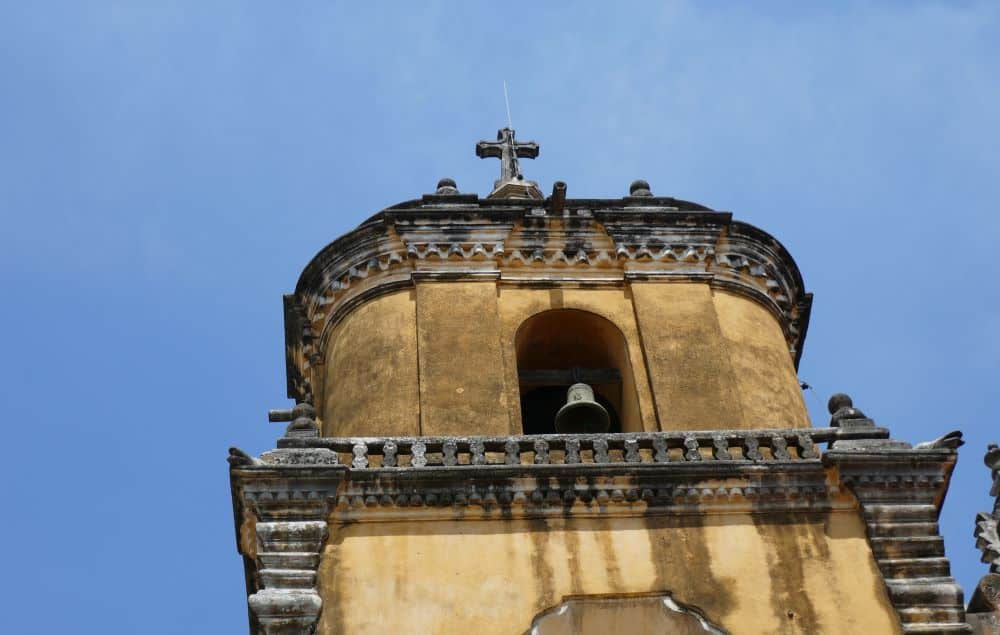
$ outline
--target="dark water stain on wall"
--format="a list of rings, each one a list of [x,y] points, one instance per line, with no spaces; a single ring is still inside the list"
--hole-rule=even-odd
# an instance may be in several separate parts
[[[726,580],[716,578],[711,571],[711,558],[704,531],[705,517],[698,515],[684,517],[652,516],[644,517],[641,521],[647,530],[655,575],[654,591],[670,591],[677,601],[693,606],[714,620],[724,621],[725,617],[734,610],[736,604],[733,591]]]
[[[532,543],[532,563],[538,583],[538,592],[535,599],[536,607],[539,609],[552,605],[556,599],[555,595],[554,570],[546,559],[546,554],[549,544],[549,526],[545,519],[532,519],[528,521],[528,534]]]
[[[765,552],[771,584],[771,608],[777,619],[783,626],[780,633],[813,633],[822,631],[816,611],[805,589],[805,573],[803,563],[805,557],[815,557],[816,554],[803,553],[800,544],[812,542],[807,534],[808,530],[799,526],[809,519],[784,512],[750,514],[761,540],[767,547]]]
[[[584,593],[582,582],[580,556],[580,546],[579,533],[573,526],[571,522],[567,522],[565,526],[565,540],[568,557],[567,565],[569,570],[570,578],[570,590],[573,595]]]
[[[611,588],[615,592],[621,592],[624,587],[623,581],[618,561],[612,541],[612,533],[614,529],[609,519],[604,518],[599,520],[601,531],[596,532],[597,541],[602,555]]]

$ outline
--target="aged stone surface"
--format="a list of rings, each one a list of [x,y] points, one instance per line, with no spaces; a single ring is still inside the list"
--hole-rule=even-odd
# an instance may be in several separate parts
[[[956,460],[955,451],[948,449],[917,450],[887,446],[863,449],[831,450],[823,455],[824,464],[838,469],[842,481],[857,497],[868,528],[868,538],[891,599],[901,619],[904,632],[967,632],[962,590],[952,576],[937,522],[941,502]]]
[[[270,635],[300,635],[313,633],[323,602],[318,592],[317,572],[322,548],[327,538],[329,503],[342,481],[345,468],[337,464],[336,454],[324,448],[275,449],[253,464],[230,465],[239,550],[247,561],[248,601],[251,613],[251,631]],[[244,478],[241,470],[254,470],[254,478]],[[291,488],[287,485],[290,481],[296,484]]]
[[[724,343],[712,299],[712,289],[706,284],[664,284],[636,281],[631,287],[657,408],[662,428],[676,430],[705,427],[709,421],[725,421],[736,428],[745,424],[728,349]],[[660,337],[652,336],[664,315],[677,316],[670,321],[672,327]],[[676,372],[683,366],[685,372]]]
[[[469,422],[475,420],[478,434],[505,434],[510,432],[510,422],[502,371],[504,362],[501,349],[496,287],[492,282],[441,282],[429,281],[417,283],[417,323],[420,394],[421,430],[424,435],[459,434],[468,431]],[[462,351],[461,363],[455,357],[456,351]]]
[[[535,159],[539,153],[539,145],[533,141],[525,142],[519,142],[515,140],[515,131],[509,128],[504,128],[498,131],[497,142],[481,141],[476,144],[476,155],[481,158],[499,158],[501,162],[500,171],[500,178],[495,182],[493,191],[490,196],[494,198],[519,198],[542,199],[543,195],[535,182],[525,180],[519,166],[519,158]]]
[[[323,388],[320,394],[325,436],[349,436],[371,434],[374,429],[404,435],[420,435],[420,413],[418,405],[418,358],[415,293],[409,289],[376,298],[358,308],[337,325],[324,368],[336,369],[325,374],[320,384]]]
[[[731,215],[683,201],[655,197],[609,200],[563,199],[562,215],[549,216],[550,201],[533,204],[455,195],[408,202],[383,211],[321,251],[305,269],[294,294],[286,298],[286,343],[290,396],[300,400],[319,396],[325,366],[339,367],[335,360],[325,359],[333,341],[348,335],[334,333],[341,320],[379,296],[414,286],[414,272],[428,269],[441,280],[490,275],[502,285],[622,286],[637,280],[698,281],[756,302],[773,316],[793,360],[797,360],[805,333],[811,296],[804,291],[799,273],[787,252],[770,236],[753,227],[731,220]],[[643,201],[639,208],[629,201]]]
[[[989,573],[980,580],[973,593],[968,606],[968,620],[977,634],[992,635],[1000,635],[1000,537],[998,537],[998,522],[1000,522],[1000,448],[995,444],[990,444],[983,461],[991,472],[992,484],[989,495],[995,497],[992,513],[983,512],[976,515],[974,535],[977,548],[982,552],[982,562],[989,564]]]
[[[625,538],[638,532],[666,543],[653,551],[661,559],[672,549],[690,552],[677,541],[681,531],[693,545],[704,538],[700,527],[712,517],[731,519],[719,527],[720,550],[740,534],[748,557],[773,558],[774,563],[817,557],[795,551],[815,548],[783,537],[779,515],[794,514],[797,523],[843,523],[834,517],[854,518],[855,500],[817,457],[816,445],[859,436],[887,438],[886,430],[872,427],[861,432],[832,428],[619,434],[476,437],[310,438],[287,436],[257,461],[233,464],[234,504],[241,528],[243,552],[253,564],[251,607],[264,632],[306,633],[319,612],[324,616],[321,632],[337,632],[337,620],[348,619],[354,632],[368,632],[352,606],[366,606],[356,590],[381,578],[357,570],[356,551],[377,535],[379,559],[403,557],[392,534],[399,531],[409,534],[428,521],[451,522],[475,519],[500,524],[493,532],[522,531],[509,523],[586,523],[603,523],[581,534],[567,525],[562,533],[544,533],[580,558],[570,545],[598,528],[612,541],[614,558],[625,557],[636,545]],[[836,615],[789,595],[762,605],[785,620],[802,620],[792,632],[813,632]],[[334,568],[323,574],[325,603],[336,597],[336,607],[320,611],[315,601],[318,531],[341,537],[322,551]],[[861,570],[878,575],[867,551],[853,546],[843,553],[843,592],[856,583]],[[648,591],[646,573],[633,581],[638,586],[592,580],[572,589],[607,592]],[[738,608],[725,609],[716,590],[711,608],[719,610],[720,627],[729,629],[735,616],[755,610],[741,599]],[[817,562],[829,567],[847,545],[831,541]],[[784,579],[774,565],[765,565],[748,582],[759,586],[762,579]],[[422,554],[435,554],[433,534],[413,534]],[[467,543],[487,550],[499,546],[485,536]],[[829,593],[829,569],[812,583]],[[868,615],[882,601],[873,595],[873,604],[855,604]],[[546,607],[531,604],[522,624]],[[512,632],[501,622],[484,632]],[[604,555],[591,573],[610,567]],[[775,617],[758,617],[773,632]],[[892,622],[884,622],[878,632],[892,632]],[[705,518],[692,527],[684,518]],[[473,569],[491,570],[484,560]],[[414,567],[424,559],[409,555]],[[386,535],[377,527],[396,527]],[[681,584],[677,592],[696,592]],[[360,542],[350,536],[372,535]],[[853,535],[863,540],[861,525]],[[862,620],[852,613],[842,620]],[[395,611],[412,611],[399,604]]]
[[[831,427],[811,429],[796,373],[813,300],[791,256],[770,234],[699,204],[654,194],[648,182],[637,179],[621,199],[568,199],[566,183],[556,182],[548,199],[521,173],[518,159],[537,156],[539,147],[504,128],[496,141],[477,144],[477,155],[501,159],[501,174],[488,198],[461,193],[453,179],[441,179],[433,192],[382,211],[316,254],[284,301],[288,393],[297,405],[269,416],[288,425],[276,448],[255,457],[232,447],[228,456],[238,546],[245,562],[251,632],[257,635],[410,632],[542,633],[664,630],[698,633],[931,633],[992,632],[998,603],[996,511],[977,517],[976,539],[992,569],[974,593],[967,617],[936,523],[962,438],[957,431],[917,445],[894,439],[841,393],[830,400]],[[618,434],[547,434],[548,396],[586,382]],[[986,455],[996,481],[1000,450]]]

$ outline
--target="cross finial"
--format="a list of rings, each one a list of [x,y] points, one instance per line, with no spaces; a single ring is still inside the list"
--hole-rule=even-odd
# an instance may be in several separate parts
[[[501,162],[500,179],[495,182],[494,191],[494,196],[508,184],[530,186],[537,190],[537,185],[529,181],[524,181],[518,162],[518,158],[536,158],[539,153],[539,145],[533,141],[525,142],[519,142],[515,140],[515,131],[510,128],[503,128],[497,132],[497,142],[481,141],[476,144],[476,155],[481,158],[499,158]]]

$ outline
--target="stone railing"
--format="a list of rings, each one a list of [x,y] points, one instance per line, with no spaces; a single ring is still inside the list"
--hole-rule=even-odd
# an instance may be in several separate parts
[[[339,464],[355,469],[408,469],[443,467],[614,464],[650,464],[716,462],[744,463],[811,460],[820,458],[817,444],[844,440],[885,439],[890,435],[887,429],[872,427],[861,430],[834,428],[700,431],[582,435],[564,434],[548,435],[439,437],[315,438],[284,437],[278,441],[279,452],[266,453],[261,457],[264,463],[306,463]],[[280,450],[328,450],[320,453],[287,453]]]
[[[646,517],[660,515],[738,513],[858,511],[866,526],[869,545],[904,633],[968,632],[962,591],[952,576],[936,520],[962,440],[958,431],[917,445],[890,439],[888,429],[877,427],[842,394],[831,400],[832,427],[574,435],[337,438],[321,437],[313,408],[307,404],[271,414],[272,421],[291,421],[277,448],[255,458],[235,448],[229,449],[235,516],[241,541],[256,538],[252,550],[240,551],[253,560],[261,584],[251,589],[250,608],[260,626],[269,634],[312,632],[322,604],[316,582],[319,554],[331,528],[346,524],[430,520]],[[247,519],[254,518],[256,531],[244,535]]]

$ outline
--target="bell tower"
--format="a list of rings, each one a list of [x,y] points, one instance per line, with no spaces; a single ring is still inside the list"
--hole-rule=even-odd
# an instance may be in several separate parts
[[[296,406],[269,414],[272,421],[290,422],[275,449],[255,458],[232,448],[229,459],[238,544],[245,563],[252,633],[585,633],[964,632],[963,594],[950,574],[936,522],[960,442],[955,434],[917,447],[895,439],[840,394],[832,399],[829,425],[811,426],[796,375],[813,301],[789,252],[767,232],[694,202],[654,194],[647,181],[634,181],[621,199],[571,199],[566,183],[555,182],[548,197],[522,174],[519,159],[539,157],[539,144],[519,141],[507,127],[493,141],[476,143],[476,156],[500,158],[500,177],[487,197],[461,192],[452,179],[442,179],[433,193],[386,208],[325,247],[304,268],[293,293],[284,297],[288,394]]]

